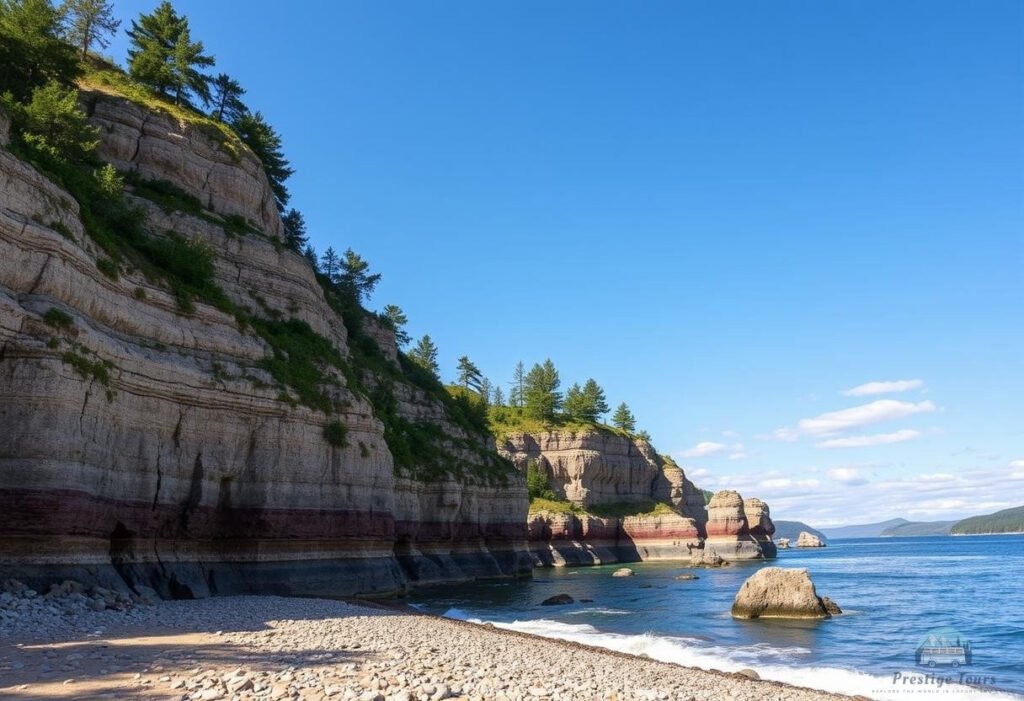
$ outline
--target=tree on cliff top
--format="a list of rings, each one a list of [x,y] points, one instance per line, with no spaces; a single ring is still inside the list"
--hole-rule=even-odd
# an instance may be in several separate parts
[[[519,361],[516,365],[509,395],[509,404],[513,407],[523,408],[524,404],[525,381],[526,373],[523,362]]]
[[[335,281],[341,292],[353,300],[360,303],[370,296],[381,278],[381,274],[369,274],[369,263],[350,248],[348,248],[340,259],[338,275]]]
[[[624,401],[617,408],[612,418],[613,425],[620,429],[629,433],[634,433],[636,426],[635,418],[627,405]]]
[[[591,377],[582,388],[577,384],[570,387],[565,396],[564,409],[571,418],[583,421],[596,422],[601,414],[607,413],[608,408],[603,389]]]
[[[526,414],[533,418],[547,421],[551,421],[562,404],[562,397],[558,390],[560,383],[559,375],[551,360],[547,359],[543,364],[536,364],[525,377],[523,396]]]
[[[285,242],[288,247],[297,252],[302,253],[308,245],[308,239],[306,226],[304,216],[296,209],[292,208],[281,218],[283,227]]]
[[[211,80],[210,86],[212,91],[212,105],[211,116],[220,121],[230,123],[237,120],[249,110],[240,98],[247,92],[240,84],[225,73],[221,73]]]
[[[193,42],[187,17],[179,16],[170,3],[165,0],[150,14],[141,14],[127,33],[132,42],[129,51],[129,70],[132,78],[155,89],[166,97],[173,97],[175,104],[190,103],[193,96],[197,97],[205,103],[209,101],[210,95],[209,87],[210,77],[199,70],[214,65],[214,58],[205,54],[202,42]]]
[[[407,345],[411,339],[408,333],[405,329],[408,319],[404,312],[396,305],[390,304],[385,306],[382,313],[382,317],[395,333],[396,342],[399,347]]]
[[[21,133],[19,138],[33,149],[47,153],[52,158],[78,163],[87,159],[99,142],[99,130],[88,123],[87,117],[78,104],[77,90],[64,88],[56,82],[51,82],[35,89],[28,104],[11,104],[13,118]]]
[[[429,335],[424,335],[413,349],[408,354],[409,359],[432,374],[437,379],[439,375],[439,367],[437,359],[438,355],[438,350]]]
[[[462,385],[465,389],[480,392],[481,388],[482,374],[478,367],[468,357],[464,355],[458,359],[458,384]]]
[[[284,183],[294,173],[283,153],[281,137],[266,121],[261,113],[246,111],[230,124],[244,143],[252,150],[262,163],[279,211],[284,211],[291,197]]]
[[[60,9],[65,25],[65,35],[69,41],[80,49],[80,58],[84,61],[93,44],[104,50],[109,46],[108,36],[115,34],[121,24],[120,20],[115,19],[113,13],[113,3],[103,0],[65,0]]]
[[[0,94],[10,91],[16,100],[27,100],[34,89],[52,80],[67,85],[77,76],[80,70],[74,49],[59,37],[61,28],[60,14],[48,0],[0,0]]]

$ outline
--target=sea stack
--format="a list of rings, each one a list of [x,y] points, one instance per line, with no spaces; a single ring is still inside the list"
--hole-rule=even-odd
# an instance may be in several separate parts
[[[825,543],[817,536],[807,532],[801,532],[795,545],[798,548],[816,548],[825,547]]]
[[[770,534],[774,533],[774,526],[770,519],[767,506],[759,500],[749,500],[756,515],[755,527],[758,537],[752,534],[745,508],[745,503],[740,494],[731,490],[723,490],[713,496],[707,505],[708,517],[706,528],[707,536],[704,546],[705,553],[714,552],[726,561],[759,559],[774,557],[777,551],[770,539]]]
[[[731,611],[732,617],[746,619],[767,618],[822,619],[831,617],[832,612],[842,613],[839,607],[829,599],[818,596],[815,587],[808,574],[807,569],[787,569],[776,567],[764,567],[746,580],[736,595]]]

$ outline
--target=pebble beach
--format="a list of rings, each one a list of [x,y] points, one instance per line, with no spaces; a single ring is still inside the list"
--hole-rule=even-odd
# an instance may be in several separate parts
[[[331,600],[266,597],[228,597],[186,601],[139,601],[108,592],[51,592],[47,595],[5,592],[0,599],[0,699],[55,699],[298,700],[420,701],[450,699],[493,701],[537,699],[698,700],[842,699],[846,697],[713,671],[693,669],[600,649],[481,626],[395,608]]]

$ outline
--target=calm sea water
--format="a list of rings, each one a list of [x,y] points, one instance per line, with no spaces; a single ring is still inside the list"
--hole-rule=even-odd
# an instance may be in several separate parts
[[[737,621],[728,612],[738,587],[762,564],[745,564],[719,570],[690,570],[677,563],[635,563],[636,577],[612,578],[615,567],[536,569],[533,582],[480,584],[417,591],[409,602],[425,611],[550,637],[565,639],[697,667],[734,671],[751,667],[763,677],[815,688],[885,699],[1024,698],[1024,536],[885,538],[839,540],[822,549],[781,551],[773,566],[807,568],[820,595],[830,596],[846,613],[826,621]],[[931,630],[952,627],[973,646],[973,657],[967,666],[926,668],[917,664],[915,650]],[[561,606],[539,606],[542,599],[562,593],[593,602]],[[686,571],[698,574],[698,581],[675,581],[673,576]]]

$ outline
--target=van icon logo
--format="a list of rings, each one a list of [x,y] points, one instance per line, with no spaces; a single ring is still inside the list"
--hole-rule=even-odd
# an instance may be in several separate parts
[[[971,664],[973,651],[970,642],[956,629],[949,627],[932,629],[924,636],[916,649],[915,656],[917,665],[933,668],[938,666],[957,667]]]

